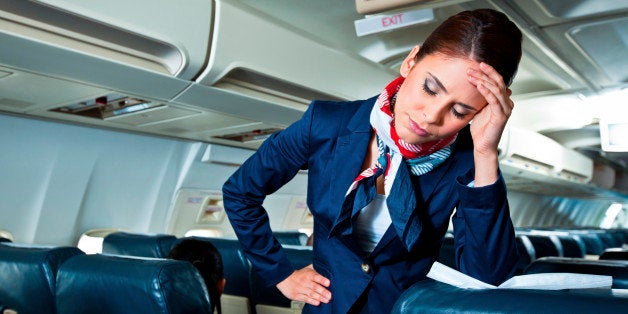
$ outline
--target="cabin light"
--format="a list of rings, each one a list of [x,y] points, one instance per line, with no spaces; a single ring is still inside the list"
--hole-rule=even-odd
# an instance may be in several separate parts
[[[623,207],[623,205],[618,203],[612,203],[606,211],[605,216],[601,223],[600,224],[600,228],[607,229],[611,228],[612,227],[615,220],[619,214]]]
[[[603,151],[612,152],[628,152],[628,109],[625,105],[628,98],[628,90],[624,89],[620,89],[594,97],[593,100],[600,111],[598,112],[601,144]]]

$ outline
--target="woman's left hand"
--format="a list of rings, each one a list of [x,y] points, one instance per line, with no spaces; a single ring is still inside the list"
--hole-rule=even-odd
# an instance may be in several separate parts
[[[501,75],[491,66],[482,62],[479,67],[480,71],[473,69],[468,69],[468,79],[477,89],[486,100],[488,104],[479,112],[475,116],[471,124],[471,132],[474,144],[475,151],[480,155],[490,155],[497,154],[497,148],[503,131],[514,107],[514,102],[510,99],[511,91],[505,84]]]

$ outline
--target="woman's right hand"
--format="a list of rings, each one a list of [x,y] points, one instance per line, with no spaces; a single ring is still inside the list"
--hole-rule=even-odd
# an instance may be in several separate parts
[[[320,303],[328,303],[331,298],[331,292],[325,288],[330,287],[330,280],[324,277],[314,270],[313,265],[311,264],[303,268],[295,271],[288,277],[276,285],[282,294],[291,300],[304,302],[316,306],[320,305]]]

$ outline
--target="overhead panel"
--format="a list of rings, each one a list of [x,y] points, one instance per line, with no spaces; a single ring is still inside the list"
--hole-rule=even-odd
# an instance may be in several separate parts
[[[107,1],[93,0],[41,0],[35,1],[3,0],[3,2],[29,3],[37,9],[27,8],[21,12],[36,12],[32,18],[43,23],[48,27],[57,26],[66,36],[85,41],[96,47],[118,51],[135,59],[122,62],[140,63],[142,59],[154,62],[163,67],[167,73],[185,79],[190,79],[197,75],[207,58],[213,12],[212,0],[186,0],[184,4],[176,1],[166,0],[111,0]]]
[[[40,108],[49,108],[55,105],[90,96],[106,93],[107,90],[91,86],[34,74],[14,69],[4,67],[0,67],[0,110],[8,111],[18,113],[27,113]]]

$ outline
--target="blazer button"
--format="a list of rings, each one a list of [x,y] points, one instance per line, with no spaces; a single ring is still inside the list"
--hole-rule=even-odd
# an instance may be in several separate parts
[[[370,272],[370,266],[366,263],[362,263],[361,268],[364,273],[369,274]]]

